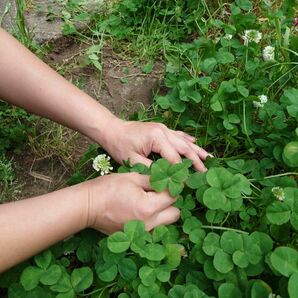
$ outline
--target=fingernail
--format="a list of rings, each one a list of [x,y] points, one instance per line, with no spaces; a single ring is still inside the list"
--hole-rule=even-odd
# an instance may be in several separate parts
[[[215,156],[210,153],[208,153],[207,156],[208,157],[214,158]]]

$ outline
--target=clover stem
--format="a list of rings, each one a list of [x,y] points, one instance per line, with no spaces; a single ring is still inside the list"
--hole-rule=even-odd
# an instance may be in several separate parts
[[[270,179],[280,177],[293,175],[298,176],[298,172],[286,172],[288,173],[283,173],[275,175],[267,176],[263,178],[265,179]],[[259,181],[256,179],[247,179],[252,182],[255,181]],[[253,185],[252,183],[251,185]]]
[[[247,139],[247,140],[249,143],[251,147],[252,150],[254,147],[254,145],[248,133],[246,122],[246,108],[245,99],[243,99],[243,126]]]
[[[229,211],[221,224],[221,226],[224,225],[224,224],[228,219],[230,215],[230,213]]]
[[[229,231],[233,231],[244,234],[248,235],[250,233],[240,230],[226,227],[216,226],[209,226],[203,225],[199,228],[208,229],[213,229],[220,230]]]
[[[92,295],[101,291],[103,291],[107,288],[111,287],[117,284],[117,282],[115,282],[113,283],[108,285],[104,287],[100,288],[88,293],[84,294],[77,294],[81,297],[86,297]]]

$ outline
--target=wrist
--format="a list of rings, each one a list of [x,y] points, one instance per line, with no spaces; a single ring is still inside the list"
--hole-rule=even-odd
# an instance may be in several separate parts
[[[109,152],[113,152],[113,143],[117,143],[118,141],[118,134],[126,121],[119,118],[111,114],[111,115],[106,117],[103,122],[99,123],[95,131],[95,136],[94,140],[99,144],[106,150]]]

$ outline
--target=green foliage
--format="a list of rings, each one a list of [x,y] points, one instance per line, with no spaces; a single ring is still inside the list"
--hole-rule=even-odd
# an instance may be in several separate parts
[[[20,152],[29,135],[34,133],[34,128],[32,122],[35,116],[31,116],[21,109],[14,107],[8,105],[7,103],[0,101],[0,155],[4,154],[9,150],[13,150],[18,153]]]
[[[111,6],[108,14],[94,12],[89,15],[92,38],[101,37],[87,53],[87,62],[100,69],[102,36],[110,36],[114,42],[120,40],[138,55],[152,58],[162,52],[166,67],[163,92],[155,97],[154,113],[145,116],[166,123],[170,128],[183,130],[197,137],[197,144],[206,148],[216,156],[205,161],[208,171],[204,173],[194,172],[188,159],[174,166],[163,159],[157,159],[149,169],[141,164],[131,165],[128,160],[117,172],[136,172],[150,176],[151,187],[158,192],[167,191],[177,199],[174,205],[182,211],[178,224],[156,227],[149,233],[141,221],[126,222],[124,229],[107,237],[93,231],[84,231],[65,241],[56,245],[32,260],[0,276],[0,287],[8,289],[8,297],[122,297],[212,297],[259,298],[279,295],[292,298],[297,297],[298,263],[297,143],[298,139],[297,39],[292,24],[294,1],[284,1],[281,7],[269,1],[238,0],[227,3],[208,1],[149,1],[123,0]],[[69,183],[74,184],[96,177],[98,173],[88,173],[91,160],[102,150],[93,144],[79,162]],[[79,34],[74,27],[74,20],[87,18],[80,8],[85,7],[83,1],[67,1],[67,10],[63,13],[65,34]],[[244,42],[245,30],[257,30],[263,34],[261,41]],[[267,45],[274,46],[274,60],[267,62],[262,53]],[[143,69],[143,73],[150,73],[152,65],[151,61]]]

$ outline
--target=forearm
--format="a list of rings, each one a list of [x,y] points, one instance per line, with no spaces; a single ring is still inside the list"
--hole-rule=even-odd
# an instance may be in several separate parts
[[[0,272],[9,268],[63,239],[87,227],[88,223],[88,195],[88,191],[84,185],[72,186],[52,193],[37,197],[20,201],[0,205]]]
[[[98,142],[105,142],[105,132],[110,125],[112,121],[117,119],[108,110],[82,91],[70,83],[40,60],[10,35],[0,28],[0,98],[36,114],[44,116],[73,129],[81,132]]]

